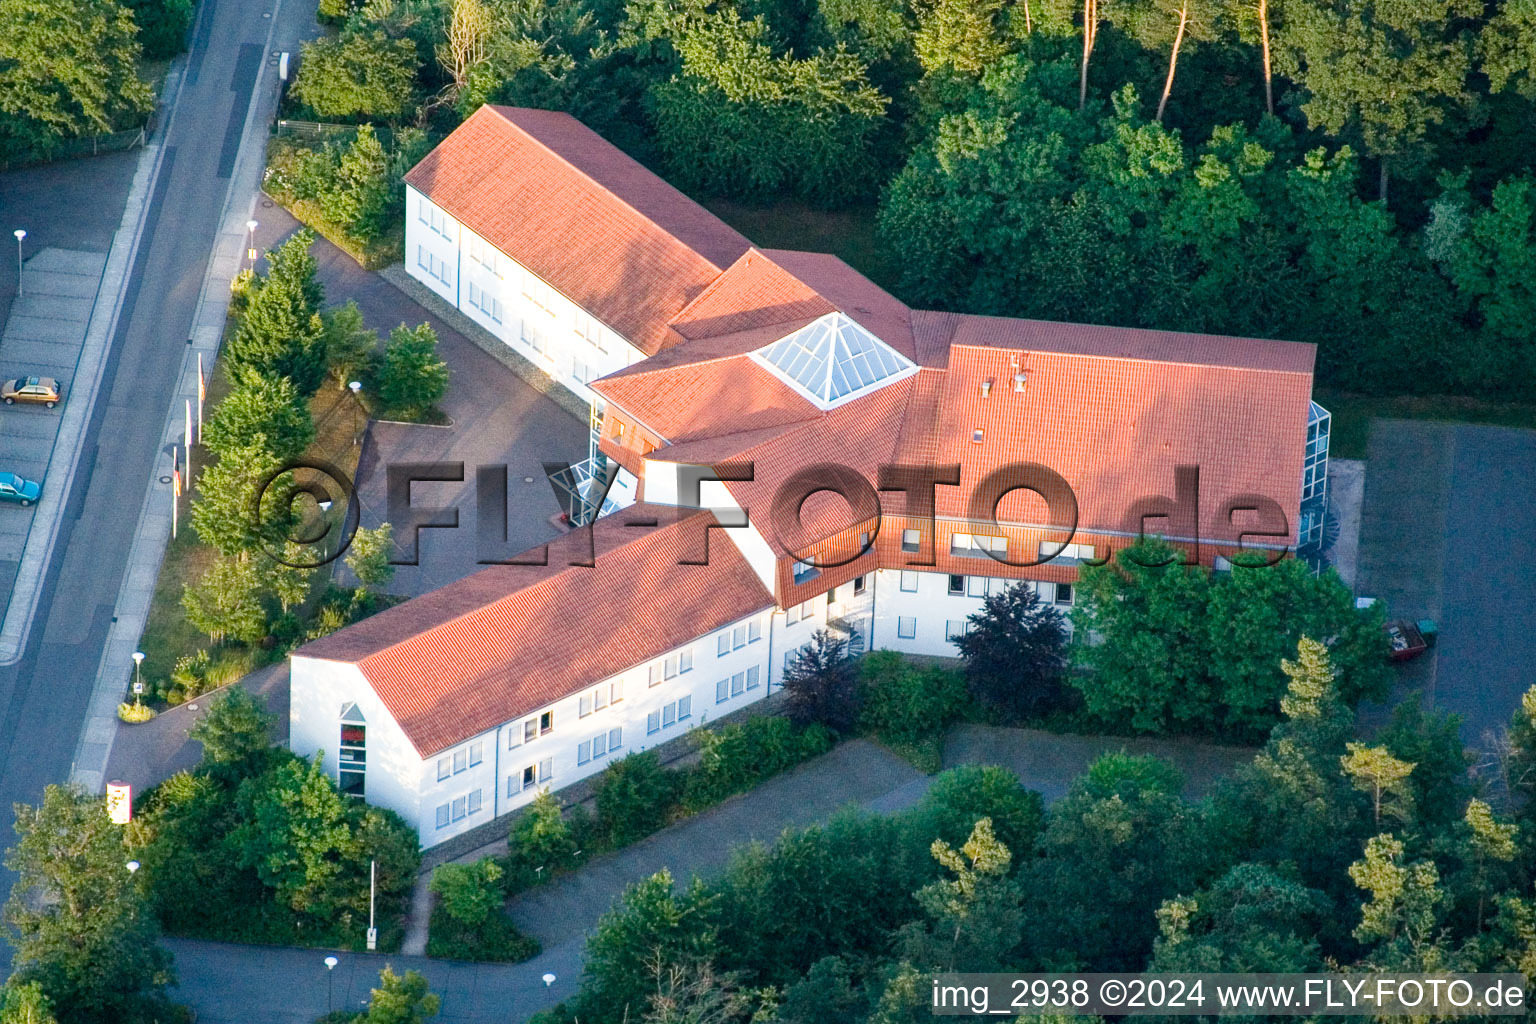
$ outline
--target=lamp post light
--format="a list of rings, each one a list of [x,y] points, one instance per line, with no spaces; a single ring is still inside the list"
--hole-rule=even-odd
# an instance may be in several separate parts
[[[141,866],[139,862],[135,860],[129,860],[125,866],[131,876],[136,873],[136,872]]]
[[[141,704],[141,696],[143,692],[143,687],[141,673],[141,665],[146,656],[144,652],[135,650],[132,655],[135,665],[135,681],[133,687],[136,705]]]
[[[551,987],[557,976],[553,973],[546,973],[542,975],[542,980],[547,988]]]
[[[324,958],[324,963],[327,969],[328,985],[328,1013],[333,1012],[333,986],[334,968],[338,965],[339,961],[335,956],[328,956]]]
[[[253,270],[256,259],[254,243],[254,232],[258,225],[257,220],[251,219],[246,222],[246,226],[248,230],[248,236],[247,255]]]
[[[366,411],[362,405],[360,397],[360,393],[362,386],[360,381],[353,380],[349,382],[347,386],[358,405],[359,410],[364,412],[366,423]],[[354,432],[354,438],[353,445],[360,444],[361,432]]]
[[[22,278],[23,256],[22,244],[27,232],[23,229],[16,229],[13,233],[16,239],[18,248],[18,289],[17,294],[19,298],[23,294]]]

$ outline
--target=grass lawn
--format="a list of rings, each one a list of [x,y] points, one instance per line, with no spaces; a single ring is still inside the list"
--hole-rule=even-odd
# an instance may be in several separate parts
[[[1330,456],[1338,458],[1362,459],[1367,455],[1371,420],[1379,418],[1417,419],[1536,428],[1536,405],[1519,403],[1502,403],[1456,396],[1406,396],[1384,397],[1368,396],[1319,387],[1315,393],[1316,400],[1332,413]]]
[[[897,266],[875,238],[876,208],[872,206],[844,211],[821,211],[793,202],[782,202],[766,207],[748,206],[726,200],[712,200],[704,203],[707,208],[760,247],[832,253],[886,289],[894,290]]]
[[[139,648],[147,654],[144,666],[145,681],[167,677],[178,660],[210,646],[208,638],[189,623],[181,602],[186,583],[198,580],[216,558],[214,550],[200,542],[190,522],[190,496],[184,492],[178,536],[168,544],[157,580],[153,600]],[[311,401],[311,411],[317,431],[316,441],[305,454],[331,463],[355,478],[360,449],[354,442],[366,426],[366,418],[350,393],[339,389],[329,379]],[[331,573],[324,567],[312,578],[309,597],[298,614],[302,617],[313,612],[326,591]],[[229,389],[222,373],[210,373],[208,406],[211,410]],[[344,516],[344,502],[339,502],[332,515]],[[208,454],[205,449],[197,450],[197,464]],[[265,664],[265,658],[257,658],[255,665]]]

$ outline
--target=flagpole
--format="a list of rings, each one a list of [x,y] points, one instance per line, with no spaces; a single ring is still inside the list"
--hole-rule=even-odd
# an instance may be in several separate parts
[[[177,536],[179,500],[180,490],[180,478],[179,455],[177,446],[173,445],[173,464],[172,499],[172,535],[173,541]]]
[[[187,458],[187,473],[189,481],[192,471],[192,447],[193,443],[192,422],[192,400],[187,398],[185,407],[184,443],[186,448]]]
[[[197,353],[198,379],[197,422],[197,443],[201,444],[201,435],[203,427],[203,417],[206,389],[203,366],[202,353]]]

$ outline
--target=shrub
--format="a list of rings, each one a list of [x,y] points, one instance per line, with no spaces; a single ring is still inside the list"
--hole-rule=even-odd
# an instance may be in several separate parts
[[[864,694],[863,724],[889,742],[912,745],[942,734],[945,728],[960,712],[966,704],[966,685],[960,674],[937,666],[918,666],[892,650],[870,653],[859,665]]]
[[[380,399],[392,414],[413,418],[424,415],[431,410],[446,392],[449,376],[447,365],[436,355],[437,336],[429,324],[423,323],[411,329],[402,324],[391,332],[378,375],[377,389]]]
[[[494,858],[487,857],[470,864],[449,863],[441,865],[434,871],[430,886],[432,892],[438,896],[438,903],[451,918],[465,925],[480,926],[494,913],[500,910],[505,899],[503,884],[504,871]]]
[[[597,779],[596,798],[598,819],[610,843],[615,847],[621,847],[653,833],[663,826],[675,801],[679,782],[677,774],[663,770],[654,750],[631,754],[609,765]]]
[[[353,33],[334,38],[324,38],[303,44],[299,73],[292,87],[294,95],[322,118],[355,116],[399,119],[412,103],[418,59],[414,44],[408,39],[389,39],[381,29],[368,34]]]
[[[520,891],[552,875],[574,867],[578,864],[577,853],[580,848],[572,829],[565,820],[558,802],[546,788],[540,792],[514,825],[509,835],[507,887],[510,891]]]
[[[716,730],[700,730],[695,733],[700,750],[700,762],[688,771],[682,804],[687,813],[695,813],[734,794],[747,791],[762,781],[809,758],[825,752],[833,746],[832,734],[823,726],[816,722],[802,729],[784,717],[763,715],[753,717],[742,723],[733,723]]]
[[[194,8],[193,0],[127,0],[126,6],[130,9],[139,28],[139,38],[146,59],[155,60],[172,57],[186,49],[186,37],[192,21]]]
[[[157,714],[152,707],[139,703],[119,703],[117,712],[118,718],[124,722],[136,724],[146,722],[154,718]]]
[[[798,725],[819,722],[841,732],[850,731],[858,722],[860,708],[857,675],[846,638],[823,629],[817,631],[810,642],[792,658],[783,675],[783,688],[786,694],[789,715]]]
[[[429,924],[428,957],[487,962],[518,962],[530,959],[540,953],[542,947],[538,941],[520,932],[503,913],[493,913],[478,925],[469,925],[453,917],[440,901],[433,909]]]

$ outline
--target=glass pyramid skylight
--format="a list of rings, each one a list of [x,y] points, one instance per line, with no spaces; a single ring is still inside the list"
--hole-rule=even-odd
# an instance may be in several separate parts
[[[757,358],[824,408],[915,369],[914,364],[847,317],[835,312],[826,315],[796,332],[754,353]]]

